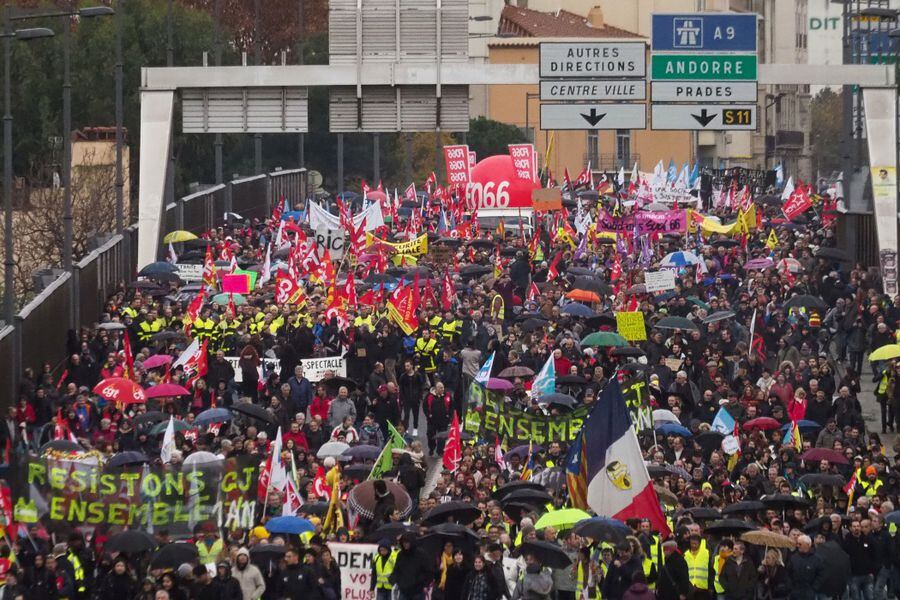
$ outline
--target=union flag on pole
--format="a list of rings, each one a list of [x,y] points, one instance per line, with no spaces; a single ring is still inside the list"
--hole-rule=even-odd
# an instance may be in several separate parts
[[[410,286],[400,286],[391,295],[387,303],[387,307],[389,315],[401,328],[407,335],[411,335],[418,327],[418,321],[417,314],[420,302],[418,295],[417,290],[413,291]]]
[[[204,266],[202,274],[202,279],[204,284],[215,289],[217,285],[217,276],[215,262],[212,247],[208,245],[206,251]]]
[[[453,473],[458,467],[461,457],[461,429],[458,414],[454,411],[453,419],[449,431],[443,454],[443,467]]]

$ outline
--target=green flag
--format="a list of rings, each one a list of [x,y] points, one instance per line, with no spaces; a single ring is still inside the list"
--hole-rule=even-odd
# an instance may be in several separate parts
[[[368,479],[380,479],[385,474],[391,470],[393,466],[393,458],[392,451],[395,446],[395,441],[393,438],[388,440],[388,441],[374,464]]]
[[[405,440],[401,434],[397,431],[390,421],[387,422],[391,441],[395,447],[400,448],[404,448],[408,445]]]

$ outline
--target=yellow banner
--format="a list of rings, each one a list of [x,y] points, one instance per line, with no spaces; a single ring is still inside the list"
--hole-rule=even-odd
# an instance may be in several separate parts
[[[617,327],[618,333],[628,341],[642,341],[647,339],[646,330],[643,312],[637,311],[632,312],[619,312],[615,313]]]
[[[365,245],[368,247],[378,243],[390,248],[394,254],[403,254],[416,256],[420,256],[426,254],[428,250],[428,241],[427,234],[423,234],[414,240],[406,242],[393,243],[382,240],[367,232]]]

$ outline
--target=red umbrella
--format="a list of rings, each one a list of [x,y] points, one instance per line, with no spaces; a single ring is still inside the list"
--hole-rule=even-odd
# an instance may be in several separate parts
[[[152,369],[164,366],[172,361],[172,356],[164,354],[157,354],[150,357],[146,360],[142,362],[142,366],[146,369]]]
[[[189,395],[192,393],[181,385],[169,383],[162,383],[151,387],[146,390],[146,398],[170,397]]]
[[[764,430],[762,431],[778,429],[782,426],[776,419],[769,417],[758,417],[760,418],[753,419],[747,422],[743,426],[744,431],[751,431],[755,429]]]
[[[147,397],[143,389],[135,382],[122,377],[112,377],[100,381],[93,389],[93,393],[98,395],[109,401],[126,404],[141,403],[145,403]]]
[[[808,450],[800,456],[801,460],[809,462],[827,460],[833,464],[849,464],[849,462],[843,454],[834,450],[826,448],[813,448]]]

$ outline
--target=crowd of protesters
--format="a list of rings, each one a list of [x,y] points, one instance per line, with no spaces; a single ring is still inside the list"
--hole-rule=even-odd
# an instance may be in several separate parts
[[[692,222],[691,231],[645,240],[614,240],[592,233],[566,233],[601,206],[624,215],[644,207],[583,189],[572,193],[565,210],[539,216],[532,228],[481,229],[466,241],[439,231],[441,199],[425,200],[421,233],[451,251],[420,256],[416,267],[391,265],[384,273],[365,260],[336,260],[338,285],[352,272],[357,283],[358,304],[346,307],[346,323],[326,314],[328,290],[308,281],[304,304],[275,303],[274,279],[245,296],[246,303],[207,301],[191,316],[197,289],[169,276],[131,281],[108,300],[102,323],[71,334],[64,372],[26,370],[19,394],[0,431],[12,456],[39,452],[61,426],[84,448],[106,457],[137,450],[158,464],[163,434],[151,434],[140,414],[160,411],[159,423],[173,416],[191,426],[202,411],[251,403],[267,410],[268,421],[236,416],[214,432],[197,425],[195,436],[179,432],[170,461],[176,465],[198,451],[265,460],[278,426],[303,504],[298,512],[317,528],[305,536],[267,532],[266,521],[281,514],[285,497],[274,491],[252,529],[197,529],[189,539],[199,558],[162,569],[103,547],[117,529],[42,520],[7,534],[0,550],[4,581],[0,600],[334,599],[341,596],[341,577],[328,541],[370,541],[380,547],[372,560],[371,589],[374,598],[517,599],[888,598],[900,591],[900,549],[895,532],[899,453],[865,425],[859,397],[864,379],[872,379],[881,408],[881,435],[900,426],[900,363],[865,360],[870,352],[894,343],[900,315],[900,297],[885,296],[876,270],[850,265],[835,248],[838,214],[827,195],[794,221],[784,219],[778,196],[754,195],[755,225],[731,234],[708,233]],[[542,517],[570,506],[564,477],[541,477],[562,470],[568,447],[556,440],[498,463],[494,438],[466,441],[455,473],[441,469],[442,434],[465,409],[468,389],[491,354],[493,379],[512,366],[538,372],[551,355],[563,388],[581,404],[594,403],[610,377],[636,376],[646,383],[646,407],[661,418],[639,437],[673,535],[664,538],[645,520],[630,520],[621,534],[590,536],[574,522],[536,528]],[[336,531],[327,531],[315,485],[316,473],[335,464],[316,455],[330,440],[384,447],[392,428],[407,442],[383,479],[399,481],[413,501],[410,515],[389,506]],[[186,395],[121,406],[91,392],[99,381],[129,374],[124,337],[133,349],[133,376],[142,387],[187,383],[182,368],[143,366],[156,354],[180,355],[192,337],[207,340],[208,366]],[[203,263],[207,243],[216,256],[232,254],[240,268],[263,265],[280,223],[272,221],[233,221],[203,234],[200,244],[179,246],[181,262]],[[408,336],[386,309],[387,294],[365,295],[385,283],[412,282],[414,270],[423,292],[416,331]],[[615,311],[642,311],[648,339],[631,343],[633,353],[579,343],[590,332],[615,329]],[[642,290],[643,274],[670,252],[692,252],[702,261],[676,266],[676,289],[649,295]],[[504,400],[532,414],[549,414],[549,408],[530,395],[530,378],[513,376]],[[330,373],[312,383],[304,373],[303,358],[344,356],[346,378]],[[504,500],[525,469],[548,498],[531,504]],[[739,452],[725,451],[712,428],[723,407],[734,421]],[[567,294],[577,289],[598,294],[586,317],[569,314]],[[377,235],[404,239],[409,214],[421,210],[416,202]],[[702,213],[733,222],[739,207],[707,198]],[[440,297],[444,273],[450,273],[454,294],[449,311]],[[690,319],[691,329],[656,328],[668,316]],[[448,501],[461,508],[438,522],[427,515]],[[741,540],[745,531],[767,532],[772,545]],[[339,484],[345,493],[367,477],[345,475]],[[166,528],[152,532],[160,549],[173,541]],[[818,301],[784,306],[799,295]]]

